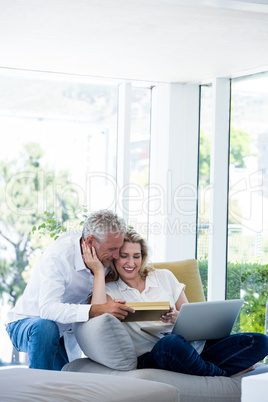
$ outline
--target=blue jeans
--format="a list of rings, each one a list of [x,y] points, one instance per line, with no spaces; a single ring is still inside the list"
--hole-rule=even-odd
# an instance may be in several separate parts
[[[39,318],[27,318],[7,324],[6,328],[13,345],[18,351],[28,353],[28,358],[29,368],[53,370],[60,371],[63,366],[68,363],[68,359],[64,344],[63,337],[60,337],[58,326],[55,322]]]
[[[200,355],[198,353],[189,342],[179,335],[168,335],[162,338],[156,343],[151,351],[146,353],[138,358],[138,368],[157,368],[177,372],[202,376],[230,376],[248,368],[264,358],[268,353],[268,338],[266,335],[257,333],[242,333],[240,334],[234,334],[222,339],[212,340],[206,341],[204,349]]]

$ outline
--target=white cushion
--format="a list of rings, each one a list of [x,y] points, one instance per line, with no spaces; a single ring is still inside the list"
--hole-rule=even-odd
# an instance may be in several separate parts
[[[129,378],[125,378],[123,382],[120,377],[105,375],[81,373],[71,373],[59,371],[19,368],[5,368],[0,370],[0,400],[11,402],[73,402],[126,402],[124,401],[133,402],[141,401],[152,402],[179,402],[179,393],[176,388],[168,385],[155,382]]]
[[[133,370],[137,368],[137,358],[135,348],[132,339],[120,321],[112,315],[106,313],[100,316],[93,318],[86,322],[73,324],[73,330],[78,343],[84,354],[91,359],[110,368],[117,370]]]
[[[130,378],[140,379],[169,384],[175,387],[179,390],[180,398],[180,402],[241,402],[241,394],[240,389],[241,377],[230,378],[214,376],[216,377],[197,376],[179,373],[158,369],[142,369],[126,372],[113,371],[90,360],[85,358],[81,358],[73,361],[64,366],[62,370],[65,371],[85,373],[95,373],[115,376],[119,376],[124,383],[128,377]]]
[[[179,390],[180,396],[180,402],[241,402],[241,378],[248,376],[253,376],[262,373],[268,372],[268,366],[261,363],[256,365],[256,369],[242,376],[231,378],[220,376],[211,377],[203,376],[197,376],[179,373],[158,369],[140,369],[129,372],[113,371],[90,360],[85,358],[81,358],[69,363],[63,367],[62,371],[106,374],[110,374],[122,377],[124,376],[123,382],[125,381],[126,377],[147,380],[151,380],[155,382],[165,383],[174,386]]]

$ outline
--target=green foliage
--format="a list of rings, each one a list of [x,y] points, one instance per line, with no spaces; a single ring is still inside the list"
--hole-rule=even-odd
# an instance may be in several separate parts
[[[44,211],[45,218],[45,221],[37,227],[36,225],[33,226],[31,232],[33,235],[37,230],[39,233],[40,237],[48,235],[55,240],[59,237],[60,234],[66,231],[66,229],[63,225],[61,221],[56,220],[54,216],[55,215],[54,211],[53,213],[47,212],[49,211]]]
[[[80,226],[84,224],[85,220],[88,218],[89,214],[89,213],[88,209],[84,206],[83,205],[83,209],[82,212],[83,210],[82,218],[85,218],[81,220],[79,224]]]
[[[199,156],[199,174],[201,182],[208,183],[209,183],[210,171],[210,156],[211,152],[210,150],[211,144],[210,138],[205,132],[201,130],[200,135]]]
[[[198,261],[199,270],[203,287],[205,298],[206,300],[207,298],[207,291],[208,273],[208,262],[207,258],[203,258],[199,260]]]
[[[250,156],[251,152],[250,146],[251,140],[250,136],[247,132],[231,127],[230,144],[230,164],[234,164],[238,168],[245,168],[245,157]],[[210,169],[211,141],[210,137],[203,131],[201,129],[200,136],[200,143],[199,164],[199,168],[200,182],[204,184],[209,184]]]
[[[250,147],[250,143],[251,141],[250,136],[247,132],[231,127],[230,144],[230,164],[234,164],[236,167],[240,168],[244,168],[245,166],[245,160],[244,158],[250,155],[251,155]]]
[[[66,227],[64,226],[65,222],[64,219],[60,220],[56,220],[55,217],[55,212],[52,212],[44,211],[44,215],[40,217],[38,221],[39,225],[38,226],[34,225],[29,233],[33,235],[37,232],[39,233],[39,238],[42,238],[44,236],[49,236],[50,238],[54,238],[54,241],[55,240],[63,233],[67,231]],[[85,221],[88,217],[88,212],[87,208],[83,207],[83,210],[82,219],[79,224],[80,226],[84,224]]]
[[[1,245],[0,268],[0,297],[6,294],[10,303],[14,305],[26,286],[25,273],[30,268],[29,263],[34,251],[43,247],[39,239],[31,236],[29,232],[32,227],[38,228],[38,222],[41,216],[39,210],[43,207],[57,211],[57,218],[47,212],[45,225],[41,224],[40,230],[44,233],[49,232],[51,237],[55,237],[59,228],[56,220],[63,221],[75,218],[78,211],[76,194],[71,189],[70,175],[65,171],[61,171],[57,174],[43,163],[43,152],[39,145],[34,143],[25,144],[19,159],[0,162],[0,210],[1,220],[0,233]],[[68,186],[69,191],[64,191],[64,186]]]
[[[65,221],[63,220],[59,221],[54,218],[55,213],[53,212],[44,211],[44,215],[40,217],[38,226],[34,225],[31,230],[30,234],[34,234],[33,235],[37,232],[39,233],[39,237],[48,236],[55,239],[56,240],[59,236],[59,235],[67,231],[66,227],[64,225]],[[88,209],[84,206],[82,206],[82,213],[83,211],[82,218],[84,218],[80,221],[79,225],[82,226],[89,215],[89,213]],[[129,229],[134,229],[134,227],[129,225],[128,226]]]
[[[227,278],[227,299],[231,299],[244,298],[244,304],[239,318],[234,328],[234,332],[259,332],[264,333],[265,313],[266,303],[268,299],[268,264],[262,265],[258,261],[252,262],[238,262],[232,263],[228,263]],[[207,299],[207,271],[208,263],[207,259],[198,260],[200,273],[203,285],[205,296]]]

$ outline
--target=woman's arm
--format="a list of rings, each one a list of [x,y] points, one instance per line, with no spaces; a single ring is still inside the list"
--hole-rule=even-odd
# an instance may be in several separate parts
[[[183,304],[188,303],[188,300],[186,296],[184,291],[182,291],[177,301],[175,307],[176,305],[176,310],[179,311],[182,305]]]
[[[175,309],[172,307],[169,312],[164,315],[160,318],[160,320],[166,323],[170,323],[174,324],[178,315],[180,309],[183,303],[188,303],[188,301],[184,291],[182,291],[175,305]]]
[[[105,276],[103,264],[101,262],[98,258],[94,247],[91,248],[86,245],[85,242],[82,242],[82,253],[83,259],[86,265],[91,271],[94,276],[93,287],[93,292],[90,303],[93,304],[103,304],[107,302],[106,292],[105,287]]]

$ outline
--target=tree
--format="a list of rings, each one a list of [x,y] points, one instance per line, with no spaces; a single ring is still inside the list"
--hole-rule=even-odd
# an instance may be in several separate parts
[[[245,163],[245,157],[250,156],[251,154],[250,145],[251,141],[250,136],[247,132],[235,128],[233,127],[231,128],[230,149],[230,164],[234,164],[237,168],[243,168],[246,166]]]
[[[76,218],[77,208],[77,195],[72,187],[69,174],[65,171],[61,171],[57,174],[43,163],[43,152],[38,144],[31,143],[24,146],[21,156],[16,160],[0,163],[0,198],[1,202],[0,211],[1,215],[0,232],[1,243],[0,270],[1,285],[0,290],[0,297],[4,298],[4,293],[12,307],[25,289],[27,278],[27,272],[30,267],[30,260],[35,250],[42,247],[42,241],[36,236],[31,236],[29,232],[34,225],[38,225],[38,221],[45,209],[57,211],[56,218],[65,221]]]
[[[205,132],[201,130],[200,135],[199,157],[199,170],[200,180],[205,183],[209,184],[210,168],[210,151],[211,143],[210,138]]]
[[[266,304],[268,297],[267,280],[268,282],[268,265],[259,263],[258,261],[252,262],[244,262],[238,261],[236,262],[228,262],[228,269],[227,273],[228,277],[227,295],[227,299],[237,299],[241,297],[241,290],[243,293],[245,302],[238,319],[233,329],[233,333],[240,332],[249,332],[251,331],[264,333],[265,312]],[[198,263],[205,296],[207,299],[208,259],[200,259]]]
[[[231,127],[230,150],[230,164],[234,164],[238,168],[245,168],[245,157],[250,156],[251,154],[250,144],[251,142],[250,136],[247,132]],[[205,132],[201,130],[200,135],[200,144],[199,165],[200,181],[204,184],[209,184],[210,166],[210,153],[211,141],[209,136]]]

